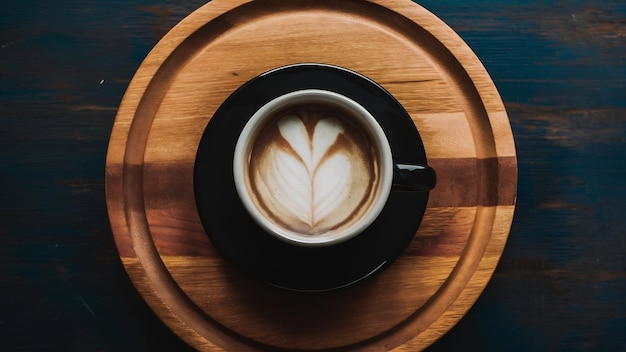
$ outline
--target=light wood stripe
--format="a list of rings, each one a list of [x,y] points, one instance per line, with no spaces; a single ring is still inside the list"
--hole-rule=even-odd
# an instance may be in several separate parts
[[[423,142],[428,160],[439,159],[447,159],[476,158],[476,151],[469,124],[466,115],[461,111],[456,113],[424,114],[413,114],[412,118],[419,132]]]
[[[298,349],[329,348],[353,344],[373,337],[396,326],[412,314],[429,299],[443,283],[456,263],[457,258],[419,257],[401,258],[382,274],[348,289],[322,295],[298,295],[259,284],[244,277],[218,258],[206,257],[163,256],[162,259],[175,280],[196,306],[228,329],[261,343],[293,350]],[[123,258],[124,264],[131,273],[141,273],[140,263],[134,258]],[[428,279],[418,285],[412,284],[414,275],[427,275]],[[431,273],[432,267],[439,268],[436,276]]]
[[[507,114],[507,113],[503,111],[489,112],[489,118],[491,122],[493,133],[495,137],[497,155],[500,157],[515,157],[516,153],[515,144],[512,131]]]

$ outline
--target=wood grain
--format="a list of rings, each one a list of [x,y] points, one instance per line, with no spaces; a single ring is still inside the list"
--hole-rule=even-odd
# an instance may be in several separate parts
[[[172,329],[199,349],[279,349],[291,350],[334,349],[376,350],[393,348],[406,344],[424,348],[457,322],[481,292],[496,265],[507,236],[515,201],[517,172],[514,146],[506,113],[491,80],[470,50],[451,30],[426,11],[408,1],[375,2],[281,1],[234,2],[214,1],[193,13],[165,36],[140,67],[118,111],[107,154],[107,202],[116,243],[131,278],[147,301]],[[263,286],[237,274],[217,255],[202,228],[195,206],[193,190],[193,163],[202,132],[219,106],[238,86],[269,69],[299,62],[318,62],[345,67],[364,74],[387,88],[409,112],[422,136],[429,161],[438,170],[440,186],[433,192],[423,223],[407,251],[382,274],[346,289],[322,295],[300,295]],[[432,324],[442,324],[443,328],[431,328]],[[351,45],[367,40],[368,45]],[[348,45],[352,50],[337,50]]]
[[[626,125],[624,60],[625,56],[626,8],[623,1],[557,0],[547,2],[470,0],[456,1],[419,0],[419,4],[433,12],[461,35],[488,69],[503,98],[515,136],[519,171],[519,189],[512,229],[501,260],[485,291],[457,324],[427,351],[538,351],[561,350],[584,351],[626,351],[626,306],[622,303],[626,288],[626,224],[622,213],[626,199],[624,138]],[[133,74],[149,51],[176,23],[207,1],[104,0],[60,1],[52,2],[4,1],[0,17],[0,223],[0,343],[6,351],[192,351],[191,347],[162,323],[133,286],[123,266],[106,215],[104,170],[106,151],[117,108]]]
[[[575,350],[592,351],[617,351],[626,350],[626,314],[622,296],[626,293],[623,206],[626,202],[624,134],[626,129],[624,58],[626,54],[624,43],[626,9],[621,1],[560,0],[539,2],[469,0],[462,2],[424,0],[418,1],[457,31],[485,64],[504,99],[515,136],[519,169],[519,190],[513,225],[503,256],[485,291],[454,328],[426,350],[431,351]],[[145,303],[132,284],[120,260],[106,216],[104,169],[106,150],[117,108],[130,80],[148,52],[169,29],[206,1],[103,0],[50,2],[4,1],[0,17],[0,163],[0,242],[0,342],[6,351],[115,351],[119,350],[186,351],[192,348],[169,330]]]

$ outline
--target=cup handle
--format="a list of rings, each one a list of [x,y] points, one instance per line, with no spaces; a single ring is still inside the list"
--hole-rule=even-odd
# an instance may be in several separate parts
[[[434,169],[427,165],[399,164],[395,164],[392,190],[396,191],[408,191],[427,192],[433,189],[436,184],[436,173]]]

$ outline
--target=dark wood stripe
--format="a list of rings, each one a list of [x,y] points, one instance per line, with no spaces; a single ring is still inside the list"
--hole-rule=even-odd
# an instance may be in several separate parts
[[[133,249],[131,239],[128,233],[125,216],[122,181],[122,174],[123,166],[120,164],[108,164],[106,167],[106,198],[109,221],[119,255],[122,257],[137,257]]]
[[[517,157],[514,156],[510,157],[501,157],[497,159],[499,173],[498,180],[498,198],[497,205],[515,205],[517,196],[518,176]]]
[[[515,205],[517,186],[516,180],[517,174],[517,165],[515,156],[483,159],[470,158],[448,159],[433,159],[428,162],[437,171],[437,186],[431,191],[428,206],[433,207],[457,207],[480,206]],[[479,190],[493,190],[490,192],[479,192]]]
[[[421,256],[457,256],[461,254],[471,228],[474,206],[514,205],[516,190],[516,162],[515,157],[504,158],[478,159],[469,158],[455,159],[433,159],[428,163],[437,170],[438,185],[431,193],[427,211],[415,241],[409,246],[408,253]],[[161,255],[179,255],[200,256],[211,255],[214,251],[198,217],[193,190],[193,163],[148,163],[143,166],[144,205],[153,241]],[[111,223],[120,255],[130,257],[135,255],[127,232],[122,199],[108,199]],[[121,166],[111,164],[107,169],[107,186],[110,192],[121,187]],[[479,194],[478,189],[498,189],[496,194]],[[489,175],[480,179],[478,175]]]

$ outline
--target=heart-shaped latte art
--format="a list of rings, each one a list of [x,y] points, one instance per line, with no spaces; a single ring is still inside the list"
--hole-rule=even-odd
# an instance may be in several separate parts
[[[330,116],[323,116],[308,128],[300,116],[289,114],[280,118],[276,125],[281,137],[269,145],[265,150],[262,163],[253,176],[257,185],[258,197],[265,205],[266,210],[278,222],[294,231],[309,235],[320,235],[337,228],[359,213],[360,207],[368,198],[371,189],[370,180],[364,178],[371,166],[363,152],[355,148],[351,136],[347,134],[343,123],[337,118]]]

